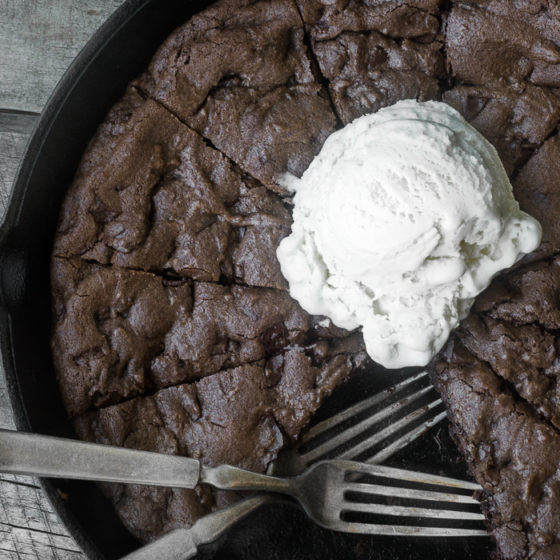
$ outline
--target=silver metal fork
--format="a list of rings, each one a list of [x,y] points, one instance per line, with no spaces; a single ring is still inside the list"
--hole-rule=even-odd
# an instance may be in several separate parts
[[[300,473],[317,458],[342,456],[349,459],[365,454],[368,463],[377,464],[383,462],[436,425],[446,416],[446,412],[439,409],[442,403],[438,397],[429,398],[433,390],[427,372],[421,372],[354,405],[316,425],[306,432],[297,446],[281,453],[278,459],[271,464],[268,472],[277,475],[294,475]],[[165,560],[189,560],[197,554],[198,547],[213,542],[243,518],[264,504],[277,500],[273,495],[255,495],[230,507],[207,515],[197,521],[189,528],[176,529],[126,556],[123,560],[150,560],[154,558]],[[445,536],[485,536],[487,531],[447,529]],[[427,400],[426,404],[411,410],[409,406],[421,399]],[[389,425],[372,432],[372,427],[384,421]],[[420,420],[424,420],[405,432],[409,425]],[[383,444],[382,448],[376,450],[376,444]],[[367,453],[373,448],[372,455]],[[389,399],[394,402],[386,404]]]
[[[225,490],[250,490],[280,493],[296,499],[311,519],[325,528],[349,533],[391,535],[449,536],[449,528],[381,524],[351,520],[348,514],[360,514],[439,519],[447,521],[456,519],[483,521],[483,513],[406,505],[390,505],[369,501],[376,497],[388,497],[398,500],[408,499],[459,504],[478,505],[478,501],[472,497],[472,493],[481,488],[477,484],[453,479],[383,466],[340,460],[327,460],[316,463],[295,477],[277,477],[255,473],[227,465],[222,465],[213,468],[201,467],[200,482]],[[404,483],[411,482],[425,485],[436,486],[439,490],[411,489]],[[471,495],[443,492],[450,489],[470,490]],[[462,529],[452,529],[461,535]],[[369,481],[373,477],[378,483]],[[393,485],[386,485],[388,479]]]
[[[317,461],[329,458],[357,460],[374,464],[380,464],[422,435],[446,417],[442,402],[431,384],[427,372],[421,372],[379,392],[374,395],[355,404],[309,429],[295,447],[282,451],[279,456],[270,466],[268,472],[275,475],[292,476],[302,472],[310,465]],[[423,422],[402,433],[406,428],[423,418]],[[421,405],[411,410],[411,405],[423,401]],[[384,446],[379,449],[379,443]]]
[[[468,511],[468,506],[479,504],[472,496],[448,491],[452,489],[474,491],[480,487],[473,483],[383,466],[342,460],[319,461],[295,477],[279,477],[252,472],[231,465],[205,466],[196,459],[143,451],[34,434],[0,430],[0,472],[41,476],[186,488],[194,488],[199,484],[207,484],[222,490],[246,490],[279,493],[296,499],[311,519],[325,528],[350,533],[385,535],[449,536],[449,528],[422,526],[385,524],[382,517],[429,518],[448,523],[454,520],[482,521],[485,517],[479,512]],[[415,505],[410,501],[435,502],[448,507],[430,507]],[[463,529],[452,529],[454,535],[465,534]],[[448,504],[461,507],[459,511]],[[425,484],[436,489],[425,489]],[[390,503],[383,503],[388,497]]]

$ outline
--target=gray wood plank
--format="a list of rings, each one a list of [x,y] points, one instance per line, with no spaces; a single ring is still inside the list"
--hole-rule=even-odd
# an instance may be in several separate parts
[[[2,498],[0,502],[0,558],[21,558],[53,560],[82,560],[84,556],[71,537],[67,533],[39,489],[30,478],[6,475],[0,475],[0,494]]]
[[[85,557],[73,540],[67,533],[34,479],[30,477],[6,475],[0,474],[0,558],[8,560],[84,560]],[[5,113],[0,112],[0,217],[4,214],[16,172],[27,142],[38,115]],[[7,393],[4,371],[0,366],[0,428],[15,429],[12,412]]]
[[[2,218],[6,209],[16,172],[32,129],[37,119],[37,115],[5,113],[0,112],[0,219]],[[0,428],[14,429],[12,413],[9,403],[3,369],[0,366]],[[2,539],[0,536],[0,544]]]
[[[85,560],[85,557],[54,512],[35,479],[31,477],[0,474],[0,558],[25,560]],[[0,428],[14,428],[11,412],[5,389],[4,371],[0,371]]]
[[[72,60],[94,32],[124,0],[0,0],[0,93],[0,108],[31,112],[40,112],[54,87]]]

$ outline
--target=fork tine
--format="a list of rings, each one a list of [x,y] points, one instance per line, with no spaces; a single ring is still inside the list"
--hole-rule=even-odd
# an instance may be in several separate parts
[[[417,426],[400,437],[367,460],[366,462],[378,464],[385,461],[397,452],[405,447],[414,440],[421,436],[447,416],[447,412],[443,411],[434,417],[427,420],[418,426]]]
[[[439,398],[423,407],[414,411],[383,429],[351,447],[351,448],[336,456],[342,459],[353,459],[365,452],[373,446],[416,420],[442,403]],[[310,454],[315,451],[314,449]]]
[[[343,508],[342,513],[348,512],[405,517],[410,517],[455,520],[471,520],[482,521],[486,517],[481,513],[439,509],[424,508],[411,506],[404,506],[345,502],[345,508]]]
[[[389,525],[370,524],[349,522],[339,521],[337,530],[349,533],[378,535],[383,536],[406,536],[429,537],[489,537],[486,530],[435,527],[424,527]]]
[[[429,382],[428,373],[425,371],[411,377],[372,396],[350,407],[330,418],[310,428],[302,438],[301,443],[306,443],[319,435],[343,422],[383,401],[389,397],[403,390],[416,381],[423,379]]]
[[[367,495],[373,495],[412,499],[441,502],[460,503],[473,505],[478,505],[480,502],[471,496],[444,492],[420,490],[398,487],[391,487],[374,484],[355,482],[351,482],[344,485],[344,492],[355,492]]]
[[[423,388],[408,396],[382,409],[371,416],[367,417],[353,426],[330,438],[318,446],[306,452],[300,454],[306,458],[307,462],[315,460],[362,433],[382,420],[397,413],[406,406],[422,397],[434,389],[429,386]],[[420,409],[422,414],[425,411]]]
[[[354,462],[355,461],[334,460],[339,468],[343,469],[348,473],[353,473],[370,475],[385,478],[391,478],[399,481],[403,481],[419,483],[458,489],[478,491],[483,489],[479,484],[442,476],[423,473],[379,465]]]
[[[478,484],[436,475],[432,475],[388,467],[341,460],[319,462],[314,468],[331,480],[332,486],[327,486],[324,495],[323,510],[328,514],[315,516],[321,523],[334,529],[348,532],[370,534],[436,536],[485,536],[487,531],[471,529],[436,527],[396,526],[390,523],[378,524],[365,522],[361,519],[352,520],[351,516],[360,515],[416,518],[437,520],[439,524],[454,521],[484,521],[485,517],[480,511],[469,511],[467,507],[478,502],[469,496],[455,494],[441,490],[477,490],[481,488]],[[438,508],[412,504],[408,505],[368,502],[361,499],[375,494],[394,498],[438,502]],[[395,485],[391,487],[380,484],[353,481],[359,474],[395,480]],[[399,482],[410,482],[439,487],[434,490],[400,488]],[[462,505],[461,509],[449,509],[451,503]]]

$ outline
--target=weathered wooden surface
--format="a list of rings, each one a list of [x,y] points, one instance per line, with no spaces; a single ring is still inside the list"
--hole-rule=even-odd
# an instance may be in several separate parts
[[[84,556],[71,537],[67,535],[64,528],[42,495],[41,489],[28,477],[2,475],[0,489],[1,493],[0,510],[0,559],[30,559],[82,560]]]
[[[0,217],[5,212],[13,180],[27,141],[38,115],[56,84],[74,57],[95,30],[125,0],[0,0]],[[81,560],[85,558],[56,516],[33,478],[0,474],[0,560]],[[0,370],[0,428],[15,428],[6,390],[4,372]]]
[[[0,0],[0,108],[31,112],[40,112],[52,90],[67,67],[97,27],[121,4],[123,0]]]

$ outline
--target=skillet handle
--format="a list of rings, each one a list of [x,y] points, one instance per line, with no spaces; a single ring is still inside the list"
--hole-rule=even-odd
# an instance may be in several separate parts
[[[0,430],[0,472],[48,477],[88,480],[189,488],[194,488],[198,482],[201,468],[198,460],[170,455],[78,441],[67,439],[8,430]]]
[[[26,284],[28,269],[27,261],[24,252],[7,248],[4,239],[4,243],[0,243],[0,306],[9,311],[16,309],[23,302],[26,290]]]

